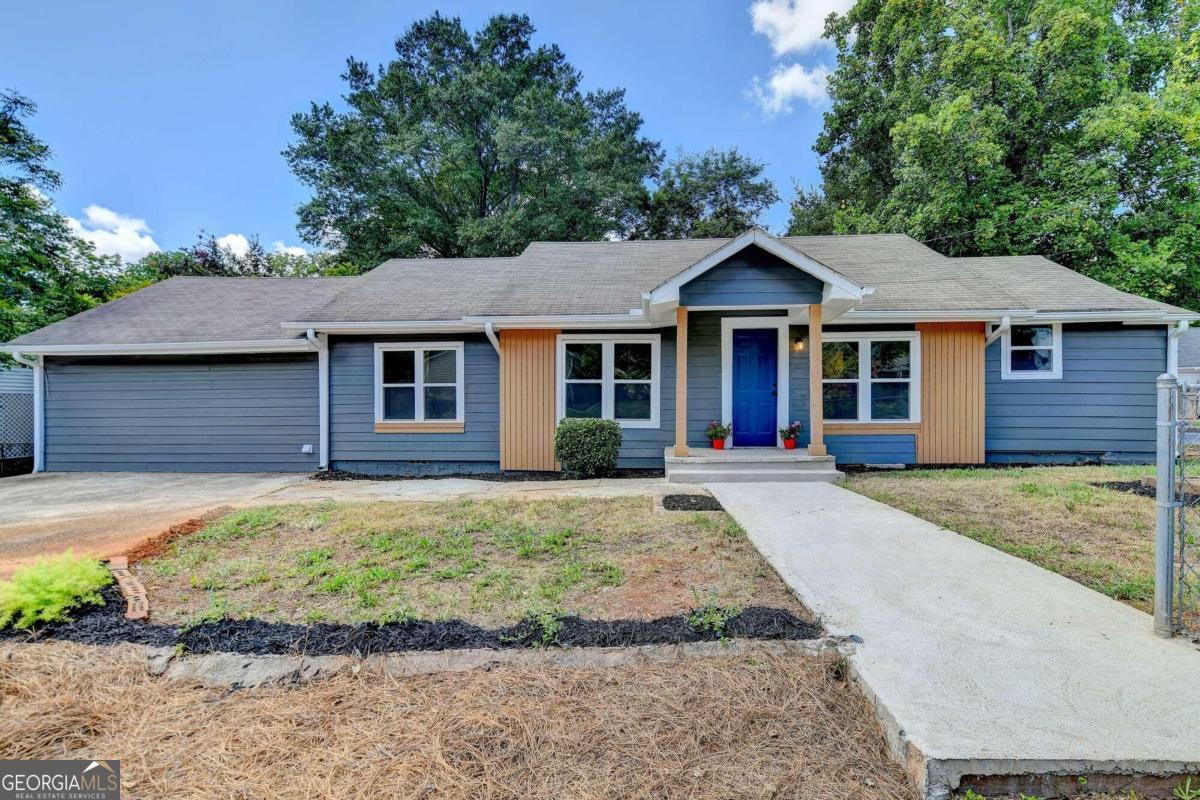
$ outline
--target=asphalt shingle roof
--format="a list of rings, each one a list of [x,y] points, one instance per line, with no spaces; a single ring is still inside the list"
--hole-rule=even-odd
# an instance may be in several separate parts
[[[211,341],[248,341],[286,338],[281,322],[377,322],[455,320],[468,316],[625,314],[641,305],[643,295],[728,243],[728,239],[575,243],[534,242],[517,258],[391,259],[365,275],[352,278],[175,278],[16,339],[15,345]],[[858,308],[864,311],[970,311],[974,310],[1109,311],[1183,311],[1170,306],[1115,290],[1039,256],[948,258],[909,237],[897,234],[784,237],[787,244],[872,291]]]

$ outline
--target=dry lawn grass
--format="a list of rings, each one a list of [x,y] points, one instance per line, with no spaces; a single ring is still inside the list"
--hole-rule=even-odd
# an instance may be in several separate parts
[[[852,687],[832,677],[832,661],[817,659],[702,659],[662,666],[577,670],[502,669],[397,679],[364,672],[300,686],[227,692],[149,678],[137,648],[96,648],[56,643],[10,646],[0,657],[0,758],[120,758],[127,798],[532,798],[709,798],[916,799],[898,767],[888,760],[866,703]]]
[[[233,512],[212,521],[200,531],[172,542],[167,553],[140,563],[137,568],[149,594],[152,616],[159,621],[184,623],[225,616],[245,616],[296,623],[461,618],[487,625],[509,624],[531,614],[570,613],[602,618],[646,618],[673,614],[706,605],[737,607],[755,603],[804,612],[732,519],[721,512],[654,512],[651,497],[608,499],[559,498],[550,500],[292,505]]]
[[[1154,503],[1153,499],[1091,485],[1095,483],[1135,480],[1153,468],[1137,467],[1041,467],[1008,469],[917,470],[849,475],[844,486],[853,490],[1061,574],[1142,610],[1150,610],[1153,598]]]

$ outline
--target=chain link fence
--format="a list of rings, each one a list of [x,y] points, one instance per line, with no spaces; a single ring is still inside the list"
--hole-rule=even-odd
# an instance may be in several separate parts
[[[1157,501],[1155,627],[1162,635],[1183,635],[1200,640],[1200,384],[1182,383],[1169,375],[1159,378],[1159,414],[1158,465],[1156,477]]]

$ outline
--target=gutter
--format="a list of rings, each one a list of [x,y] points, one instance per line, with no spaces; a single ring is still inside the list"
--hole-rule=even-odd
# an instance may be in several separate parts
[[[88,344],[22,345],[0,346],[0,351],[41,355],[80,356],[93,355],[160,355],[265,353],[288,352],[312,352],[314,348],[305,338],[294,339],[211,342],[144,343],[132,344]]]
[[[25,354],[9,347],[8,351],[16,362],[32,368],[34,381],[33,438],[33,473],[39,473],[44,471],[45,434],[45,375],[44,362],[42,356],[36,356],[31,359]]]
[[[328,338],[327,334],[318,334],[311,328],[305,331],[306,341],[318,352],[318,395],[319,433],[319,469],[326,470],[329,466],[329,357]]]

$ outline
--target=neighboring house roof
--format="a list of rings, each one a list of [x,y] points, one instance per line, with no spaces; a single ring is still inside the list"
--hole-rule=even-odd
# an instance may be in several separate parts
[[[33,371],[25,367],[7,367],[0,365],[0,394],[10,393],[15,394],[28,394],[33,392]]]
[[[1200,328],[1192,328],[1184,332],[1179,339],[1179,350],[1178,363],[1180,367],[1187,368],[1200,369]]]
[[[644,296],[734,240],[726,239],[571,243],[535,242],[516,258],[402,259],[389,260],[367,274],[352,278],[175,278],[19,338],[9,346],[67,345],[94,342],[111,344],[277,340],[297,336],[297,331],[284,332],[283,323],[365,323],[459,321],[465,318],[525,316],[623,315],[642,307]],[[853,312],[961,312],[1012,310],[1068,312],[1089,311],[1189,314],[1184,310],[1116,290],[1039,256],[948,258],[903,234],[781,237],[788,246],[869,292]]]

